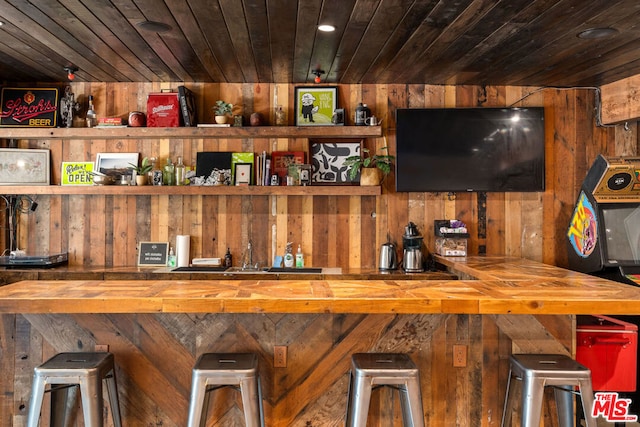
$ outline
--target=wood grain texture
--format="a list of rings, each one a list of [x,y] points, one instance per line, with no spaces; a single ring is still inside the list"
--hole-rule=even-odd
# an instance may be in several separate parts
[[[9,427],[25,422],[32,368],[56,352],[88,350],[96,344],[107,344],[115,356],[121,411],[125,425],[139,427],[154,425],[176,427],[186,425],[191,369],[197,356],[205,352],[251,351],[258,353],[266,420],[266,425],[282,427],[304,425],[341,426],[344,421],[351,353],[360,352],[392,351],[408,353],[419,367],[425,419],[430,426],[467,425],[493,425],[499,420],[506,384],[505,363],[510,353],[510,330],[503,331],[489,316],[460,315],[284,314],[163,314],[61,314],[3,315],[9,322],[5,328],[25,347],[4,346],[0,361],[4,368],[0,404],[3,409],[0,426]],[[243,425],[241,404],[237,391],[216,391],[207,426]],[[369,423],[393,426],[402,426],[398,394],[390,389],[379,389],[373,392]],[[451,367],[451,348],[454,343],[468,345],[470,349],[467,368]],[[273,368],[273,348],[274,344],[287,346],[289,355],[287,368]],[[521,348],[537,344],[525,337],[515,337],[513,343]],[[545,342],[566,338],[568,331],[559,336],[549,335],[536,345],[543,350]],[[113,427],[112,421],[107,415],[104,426]],[[496,347],[498,341],[509,345]],[[43,412],[44,423],[49,413]]]
[[[23,281],[0,287],[0,313],[201,313],[313,313],[444,314],[595,314],[603,312],[611,314],[640,314],[640,288],[635,287],[518,258],[466,258],[461,261],[438,258],[453,271],[472,280],[302,280],[269,280],[268,276],[210,280],[139,280],[49,281],[41,280]]]
[[[513,255],[562,266],[566,264],[565,241],[566,224],[586,172],[597,155],[638,155],[637,133],[595,126],[593,91],[586,89],[559,90],[530,87],[377,84],[339,85],[339,100],[346,108],[348,123],[352,123],[352,107],[364,99],[382,121],[382,127],[286,127],[268,126],[221,129],[173,128],[104,129],[96,138],[96,129],[2,129],[3,138],[17,138],[20,147],[51,148],[53,182],[58,184],[62,160],[93,161],[97,153],[111,151],[138,152],[143,156],[158,157],[161,165],[168,156],[182,155],[189,166],[194,164],[197,151],[308,150],[308,137],[354,136],[354,132],[366,132],[365,147],[376,150],[386,145],[395,153],[395,109],[448,106],[455,107],[517,105],[546,107],[546,191],[538,193],[487,194],[485,215],[481,215],[482,198],[470,194],[418,193],[395,193],[395,172],[386,177],[381,189],[336,186],[305,189],[281,187],[275,190],[266,187],[235,188],[106,187],[96,196],[94,188],[49,187],[14,188],[38,196],[39,207],[34,215],[20,217],[20,245],[30,251],[46,249],[53,252],[69,250],[72,265],[119,267],[136,265],[135,247],[139,241],[168,241],[173,244],[178,233],[194,236],[191,256],[222,256],[229,246],[238,261],[250,238],[259,244],[260,257],[268,262],[283,252],[286,242],[303,243],[306,257],[316,266],[365,267],[376,266],[378,248],[390,237],[399,243],[406,222],[414,221],[425,238],[425,248],[434,251],[433,220],[455,218],[465,221],[470,228],[469,253],[475,256],[482,248],[489,255]],[[278,102],[286,106],[289,120],[293,106],[293,85],[188,83],[195,93],[199,108],[199,122],[211,122],[211,105],[222,97],[237,106],[233,113],[247,115],[256,110],[270,118],[277,88]],[[122,115],[131,110],[146,111],[146,95],[170,84],[150,83],[71,83],[76,96],[84,101],[89,94],[96,96],[96,107],[100,116]],[[272,217],[272,197],[276,197],[276,217]],[[277,226],[275,242],[271,239],[273,223]],[[309,196],[301,206],[295,199]],[[236,206],[247,207],[246,211],[232,209]],[[2,234],[0,244],[6,243]]]

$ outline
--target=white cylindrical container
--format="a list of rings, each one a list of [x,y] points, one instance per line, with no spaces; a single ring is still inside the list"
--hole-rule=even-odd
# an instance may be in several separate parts
[[[177,267],[188,267],[190,263],[190,235],[177,235],[176,237]]]

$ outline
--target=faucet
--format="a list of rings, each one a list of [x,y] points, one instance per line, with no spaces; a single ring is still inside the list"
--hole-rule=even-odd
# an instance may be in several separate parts
[[[248,270],[254,270],[258,267],[253,265],[252,243],[250,239],[249,242],[247,246],[247,249],[243,255],[242,269],[243,271]]]

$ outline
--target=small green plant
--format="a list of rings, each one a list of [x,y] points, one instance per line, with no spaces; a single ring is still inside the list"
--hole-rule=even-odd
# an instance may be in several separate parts
[[[136,171],[137,176],[138,175],[143,175],[151,171],[152,167],[152,165],[148,157],[144,157],[141,162],[140,166],[135,165],[131,163],[129,163]]]
[[[213,108],[215,115],[220,116],[230,115],[232,113],[233,105],[222,100],[218,100]]]
[[[388,175],[391,171],[392,162],[395,160],[395,156],[387,154],[379,154],[371,155],[369,149],[363,147],[362,152],[363,152],[362,156],[358,155],[347,157],[343,164],[348,167],[348,172],[351,180],[355,180],[360,172],[361,168],[372,168],[376,167],[382,171],[384,176]],[[388,152],[388,147],[382,147],[381,150]]]

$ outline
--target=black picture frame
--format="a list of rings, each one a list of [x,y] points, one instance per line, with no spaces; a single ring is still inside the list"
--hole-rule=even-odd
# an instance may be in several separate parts
[[[295,126],[333,126],[333,115],[338,106],[338,86],[301,86],[295,88],[295,100],[294,104],[295,118]]]
[[[341,139],[339,140],[309,140],[309,154],[311,166],[311,181],[312,185],[359,185],[359,173],[357,178],[353,180],[349,177],[348,167],[344,165],[344,161],[348,157],[362,154],[363,139]]]

